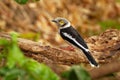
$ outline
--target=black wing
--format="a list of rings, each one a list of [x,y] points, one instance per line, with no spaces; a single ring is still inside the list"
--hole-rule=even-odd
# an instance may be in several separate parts
[[[60,30],[60,34],[62,37],[64,39],[71,43],[77,47],[82,49],[83,51],[83,48],[82,48],[72,40],[64,35],[64,33],[65,33],[72,37],[73,38],[81,45],[85,48],[88,49],[88,47],[83,39],[75,29],[71,26],[72,27],[65,28]]]

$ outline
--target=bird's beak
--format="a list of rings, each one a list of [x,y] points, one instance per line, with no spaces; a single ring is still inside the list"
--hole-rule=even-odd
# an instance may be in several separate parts
[[[56,23],[58,22],[54,19],[51,21]]]

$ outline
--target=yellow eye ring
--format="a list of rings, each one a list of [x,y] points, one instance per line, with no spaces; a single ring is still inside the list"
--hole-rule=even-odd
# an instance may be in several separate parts
[[[61,25],[65,24],[64,23],[64,21],[60,20],[59,23]]]

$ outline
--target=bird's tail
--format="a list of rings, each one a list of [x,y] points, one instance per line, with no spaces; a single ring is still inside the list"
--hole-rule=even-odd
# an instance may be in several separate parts
[[[99,65],[98,64],[90,53],[89,51],[83,51],[87,58],[92,67],[99,67]]]

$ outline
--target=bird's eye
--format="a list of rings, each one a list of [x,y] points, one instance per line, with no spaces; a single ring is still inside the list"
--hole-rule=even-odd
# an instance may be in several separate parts
[[[64,23],[63,19],[62,21],[61,19],[59,22],[60,25],[63,25]]]

